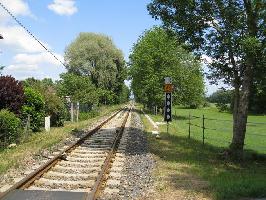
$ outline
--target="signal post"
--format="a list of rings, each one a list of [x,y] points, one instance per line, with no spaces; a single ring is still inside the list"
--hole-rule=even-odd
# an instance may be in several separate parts
[[[164,86],[165,98],[164,115],[164,121],[168,122],[167,123],[167,132],[168,134],[169,122],[172,121],[172,98],[173,86],[171,77],[165,77],[165,82]]]

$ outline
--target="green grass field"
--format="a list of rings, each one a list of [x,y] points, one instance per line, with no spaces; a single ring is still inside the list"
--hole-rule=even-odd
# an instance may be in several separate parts
[[[157,181],[158,188],[159,193],[172,194],[178,193],[176,198],[180,198],[181,193],[175,191],[180,191],[185,192],[184,197],[191,196],[195,196],[195,199],[215,199],[223,200],[228,199],[236,199],[256,197],[266,197],[266,159],[249,159],[252,157],[247,157],[243,162],[234,162],[221,158],[220,153],[224,147],[228,145],[231,139],[231,135],[230,131],[226,132],[212,132],[206,129],[206,143],[203,147],[201,137],[202,129],[192,128],[191,139],[188,139],[188,114],[199,116],[203,114],[208,118],[221,119],[228,120],[232,119],[232,115],[227,113],[219,113],[216,108],[196,109],[187,109],[175,108],[173,113],[177,112],[169,128],[169,133],[166,133],[166,125],[160,125],[160,131],[161,139],[157,140],[151,135],[152,127],[146,118],[142,115],[150,146],[150,151],[158,157],[158,165],[155,174]],[[251,131],[260,132],[264,128],[253,126],[248,129],[247,143],[255,150],[263,154],[265,151],[260,149],[256,144],[265,145],[266,143],[261,138],[251,137]],[[215,123],[211,121],[206,123],[206,127],[224,129],[231,129],[232,124],[227,123]],[[258,122],[262,122],[266,121],[266,116],[250,116],[248,121]],[[162,115],[155,116],[150,114],[154,121],[162,121]],[[200,120],[194,120],[193,123],[201,125]],[[245,154],[251,155],[249,150]],[[212,138],[215,140],[208,140]]]
[[[202,127],[203,123],[203,114],[205,118],[204,123],[206,128],[205,131],[205,143],[220,147],[228,147],[231,141],[232,137],[232,131],[233,123],[232,114],[228,113],[218,112],[217,108],[213,107],[210,107],[198,109],[188,109],[177,107],[173,108],[173,120],[169,127],[177,134],[184,136],[188,136],[189,123],[189,113],[191,116],[191,138],[202,141],[203,135]],[[244,149],[248,150],[252,150],[257,152],[266,154],[266,116],[260,116],[250,115],[248,118],[247,130]],[[153,116],[155,119],[155,121],[162,121],[162,116]]]

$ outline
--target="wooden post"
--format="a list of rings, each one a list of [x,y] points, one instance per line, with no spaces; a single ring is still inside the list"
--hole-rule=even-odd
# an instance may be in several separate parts
[[[167,135],[169,131],[169,122],[167,122]]]
[[[205,143],[205,118],[203,114],[202,128],[202,132],[203,146]]]
[[[28,114],[27,117],[27,119],[24,132],[24,139],[27,140],[28,138],[30,126],[30,114]]]
[[[71,122],[75,121],[74,120],[74,110],[73,106],[74,108],[72,101],[71,104],[71,111],[70,109],[71,115]]]
[[[191,134],[191,114],[189,112],[189,133],[188,137],[190,140]]]
[[[77,102],[76,113],[76,120],[78,123],[79,119],[79,102]]]

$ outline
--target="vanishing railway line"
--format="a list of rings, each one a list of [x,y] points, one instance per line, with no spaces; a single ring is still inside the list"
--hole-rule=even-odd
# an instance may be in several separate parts
[[[66,149],[60,152],[58,155],[16,184],[0,196],[1,199],[95,199],[100,196],[105,187],[108,187],[107,177],[118,173],[110,170],[112,166],[117,167],[119,170],[120,162],[124,159],[121,153],[124,149],[123,144],[119,146],[121,138],[131,110],[132,109],[127,107],[117,112]],[[117,154],[117,158],[114,162],[114,158]],[[113,191],[111,187],[109,191]]]

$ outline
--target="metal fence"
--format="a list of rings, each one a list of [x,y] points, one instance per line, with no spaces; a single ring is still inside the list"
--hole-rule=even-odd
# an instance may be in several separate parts
[[[188,137],[197,139],[202,141],[202,144],[205,145],[206,143],[215,144],[216,146],[220,146],[227,147],[231,142],[233,130],[233,120],[221,119],[209,118],[204,115],[200,116],[196,116],[189,114],[188,119]],[[266,153],[266,123],[262,122],[247,122],[247,128],[245,141],[244,148],[254,150],[261,153]]]

